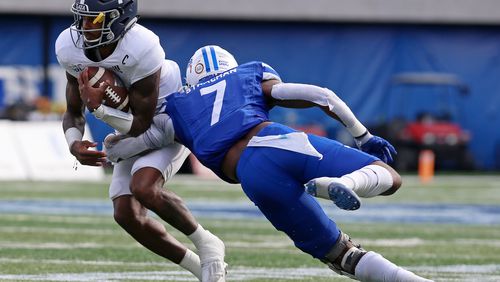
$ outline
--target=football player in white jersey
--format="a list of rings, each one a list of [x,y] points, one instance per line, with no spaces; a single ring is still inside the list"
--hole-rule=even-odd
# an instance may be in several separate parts
[[[71,10],[75,17],[75,22],[60,34],[56,41],[55,50],[59,63],[66,70],[67,82],[66,91],[67,109],[63,118],[63,127],[70,151],[82,165],[101,166],[106,160],[106,153],[92,149],[97,144],[83,139],[85,120],[83,113],[86,108],[99,119],[105,122],[121,133],[136,136],[142,133],[149,128],[163,98],[181,87],[181,78],[179,68],[175,62],[165,59],[165,53],[159,42],[159,38],[151,31],[137,23],[137,0],[75,0]],[[109,189],[109,195],[113,202],[115,221],[136,240],[151,251],[180,265],[192,273],[202,281],[225,281],[224,245],[221,240],[198,224],[182,200],[172,192],[162,188],[164,183],[177,172],[190,152],[182,145],[175,143],[168,147],[153,151],[145,155],[122,162],[114,167],[112,179]],[[104,87],[94,88],[90,86],[86,69],[90,66],[98,66],[113,70],[121,79],[129,91],[129,101],[132,112],[125,113],[101,104]],[[147,210],[151,210],[168,223],[189,237],[197,248],[198,255],[187,248],[168,233],[161,223],[147,215]]]

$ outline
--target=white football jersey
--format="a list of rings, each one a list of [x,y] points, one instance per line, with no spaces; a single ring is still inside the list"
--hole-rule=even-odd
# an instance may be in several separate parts
[[[158,36],[148,29],[136,23],[119,41],[115,50],[110,56],[99,62],[95,62],[86,57],[83,50],[75,47],[71,37],[71,32],[69,28],[63,31],[56,40],[55,46],[55,50],[58,62],[72,76],[77,77],[87,66],[98,66],[113,70],[121,79],[127,88],[134,83],[152,74],[162,67],[161,72],[159,101],[169,94],[178,90],[182,85],[180,73],[178,65],[173,61],[165,59],[165,53],[160,43]]]

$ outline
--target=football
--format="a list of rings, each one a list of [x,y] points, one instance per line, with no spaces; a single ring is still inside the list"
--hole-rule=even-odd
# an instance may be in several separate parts
[[[92,87],[99,87],[102,83],[106,81],[109,85],[105,90],[105,92],[102,103],[107,106],[126,112],[130,111],[129,110],[129,101],[128,92],[126,88],[121,80],[113,71],[100,67],[88,67],[88,72],[89,82]]]

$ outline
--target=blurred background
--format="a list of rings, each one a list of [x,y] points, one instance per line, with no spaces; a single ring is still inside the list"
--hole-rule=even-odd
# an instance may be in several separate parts
[[[168,58],[177,61],[183,74],[187,61],[199,46],[216,43],[234,54],[239,63],[255,60],[264,61],[275,68],[284,81],[314,84],[332,89],[348,104],[361,121],[374,133],[387,138],[400,151],[394,166],[401,171],[416,172],[423,151],[432,153],[437,171],[498,171],[500,167],[500,11],[500,2],[493,0],[308,0],[243,1],[239,0],[144,0],[139,2],[140,23],[158,34]],[[11,149],[0,160],[0,178],[15,179],[32,179],[58,169],[56,158],[69,158],[60,123],[61,114],[65,111],[65,73],[58,65],[54,52],[54,43],[59,33],[74,21],[69,11],[72,0],[32,0],[14,1],[0,0],[0,128],[3,140],[0,145]],[[273,119],[303,130],[337,139],[351,145],[353,140],[341,126],[316,109],[292,110],[275,108],[272,112]],[[89,131],[99,143],[111,129],[89,116]],[[31,164],[34,159],[41,159],[40,150],[52,151],[42,157],[55,159],[53,163]],[[44,167],[45,173],[33,173],[33,166]],[[39,129],[37,135],[24,134],[35,129]],[[38,151],[33,143],[45,144]]]
[[[396,195],[363,200],[363,207],[355,212],[338,210],[330,201],[319,201],[326,213],[346,232],[367,249],[379,252],[399,265],[435,281],[500,281],[500,112],[500,0],[139,0],[140,23],[158,34],[168,58],[176,61],[184,74],[188,59],[201,45],[218,44],[234,54],[239,63],[255,60],[264,61],[275,68],[284,81],[314,84],[334,90],[371,131],[390,140],[399,151],[394,167],[403,173],[404,187]],[[105,169],[75,165],[62,131],[61,116],[65,109],[65,74],[56,61],[54,47],[56,37],[74,21],[69,11],[73,0],[0,0],[0,160],[0,281],[195,281],[193,276],[141,247],[113,221],[113,207],[107,196],[111,166]],[[228,281],[312,281],[352,281],[334,274],[320,262],[297,250],[289,239],[266,220],[238,186],[216,180],[191,157],[183,170],[165,185],[180,196],[203,226],[224,240],[229,268]],[[340,124],[316,109],[294,110],[276,108],[271,111],[272,118],[296,128],[337,139],[352,146],[352,139]],[[100,143],[111,129],[88,114],[86,136]],[[171,234],[193,250],[195,246],[180,232],[166,225]]]

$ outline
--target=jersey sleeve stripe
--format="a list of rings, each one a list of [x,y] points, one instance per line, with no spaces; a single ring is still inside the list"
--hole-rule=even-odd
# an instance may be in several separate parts
[[[263,69],[263,80],[270,80],[275,79],[281,81],[281,79],[279,75],[272,67],[265,63],[262,63]]]

